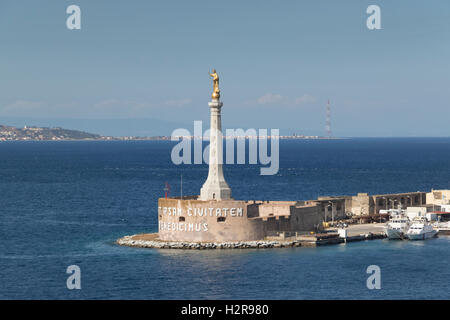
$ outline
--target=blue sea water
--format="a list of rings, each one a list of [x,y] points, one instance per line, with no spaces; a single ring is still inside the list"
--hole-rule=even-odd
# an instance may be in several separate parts
[[[124,235],[157,231],[157,198],[164,196],[164,182],[170,182],[172,195],[179,195],[181,173],[183,174],[183,194],[197,194],[207,175],[207,165],[173,165],[169,159],[173,142],[153,141],[130,142],[12,142],[0,143],[0,299],[383,299],[450,299],[450,237],[443,236],[422,242],[392,241],[380,240],[314,248],[186,251],[129,248],[115,245],[113,241]],[[348,195],[360,192],[387,193],[450,188],[450,138],[392,138],[388,139],[368,139],[281,141],[279,174],[272,176],[259,176],[259,165],[225,165],[225,174],[236,199],[298,200],[315,198],[319,195]],[[381,269],[381,290],[369,290],[366,286],[368,265],[378,265]],[[81,268],[81,290],[68,290],[66,268],[74,264]]]

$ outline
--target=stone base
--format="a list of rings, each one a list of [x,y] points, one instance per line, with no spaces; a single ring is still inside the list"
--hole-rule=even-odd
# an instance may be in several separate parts
[[[165,241],[183,241],[188,243],[195,242],[222,242],[253,241],[264,239],[265,235],[264,222],[260,219],[253,219],[248,217],[247,210],[248,203],[244,201],[230,200],[219,200],[203,201],[194,199],[160,198],[158,201],[158,228],[159,238]]]
[[[232,200],[231,195],[231,190],[228,186],[224,187],[211,187],[207,185],[204,185],[201,189],[200,193],[199,200],[206,201],[211,200],[215,200],[219,201],[224,200]]]

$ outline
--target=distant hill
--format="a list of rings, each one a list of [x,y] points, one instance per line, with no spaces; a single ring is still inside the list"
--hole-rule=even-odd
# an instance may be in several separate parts
[[[0,140],[6,141],[7,140],[93,140],[102,139],[103,137],[97,134],[88,133],[83,131],[73,130],[64,129],[59,127],[52,128],[44,127],[30,127],[16,128],[16,127],[0,125]]]
[[[162,135],[166,136],[170,136],[173,130],[179,128],[184,128],[193,129],[193,123],[191,120],[184,123],[171,122],[157,119],[148,118],[132,119],[80,119],[58,118],[38,118],[0,117],[0,123],[22,128],[22,127],[31,125],[41,127],[59,127],[95,133],[104,136],[138,136],[143,137],[158,136]]]

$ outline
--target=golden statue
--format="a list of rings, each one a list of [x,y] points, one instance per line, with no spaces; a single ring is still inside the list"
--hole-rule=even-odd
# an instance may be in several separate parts
[[[217,99],[217,101],[220,97],[219,81],[219,77],[215,69],[214,70],[213,68],[212,73],[208,74],[213,78],[213,88],[212,99]]]

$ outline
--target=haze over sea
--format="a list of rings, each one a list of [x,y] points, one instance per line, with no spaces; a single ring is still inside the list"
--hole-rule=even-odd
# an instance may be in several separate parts
[[[115,240],[124,235],[157,231],[157,199],[164,196],[164,183],[170,182],[172,195],[179,196],[181,173],[183,177],[183,195],[197,195],[207,175],[207,165],[173,165],[169,157],[173,142],[155,141],[75,142],[6,142],[0,144],[0,299],[379,299],[383,298],[450,299],[450,237],[444,236],[431,240],[414,242],[378,240],[323,247],[245,250],[208,250],[196,251],[142,249],[116,246]],[[259,176],[260,165],[226,165],[224,170],[234,198],[247,200],[298,200],[313,199],[320,195],[351,195],[359,192],[388,193],[450,189],[450,138],[374,138],[366,139],[280,141],[280,170],[276,176]],[[382,290],[369,290],[366,286],[366,268],[370,265],[380,265]],[[81,290],[68,290],[66,268],[74,264],[81,267]]]

